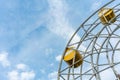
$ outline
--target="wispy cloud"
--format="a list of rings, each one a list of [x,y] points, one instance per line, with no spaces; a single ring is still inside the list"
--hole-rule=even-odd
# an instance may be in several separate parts
[[[21,73],[16,70],[14,70],[8,73],[8,80],[34,80],[35,74],[33,71],[27,72],[28,71],[24,72],[21,72]]]
[[[69,22],[68,18],[65,16],[69,13],[67,11],[70,9],[67,7],[67,3],[65,1],[57,0],[51,0],[53,1],[49,0],[48,0],[49,8],[50,8],[49,12],[48,29],[52,32],[59,36],[60,36],[66,40],[67,41],[71,38],[75,31],[72,27],[70,23]],[[71,42],[72,43],[74,43],[80,41],[81,38],[80,37],[77,33],[73,38]],[[83,51],[85,48],[84,46],[80,46],[80,47]]]
[[[47,25],[49,30],[53,33],[63,38],[67,41],[68,41],[75,31],[72,27],[70,23],[69,22],[68,18],[65,16],[69,13],[66,12],[69,10],[67,6],[67,3],[65,1],[61,0],[48,0],[49,8],[49,16],[48,25]],[[51,80],[56,80],[57,76],[57,72],[55,71],[51,73],[48,75],[48,78]],[[76,34],[73,39],[72,42],[72,43],[77,42],[80,40],[80,37]],[[59,55],[55,57],[56,61],[60,61],[61,57],[61,55]],[[83,51],[84,47],[84,46],[81,47]]]
[[[0,65],[1,63],[3,67],[7,67],[11,65],[10,61],[8,59],[8,53],[4,51],[0,53]]]
[[[7,77],[8,75],[8,80],[34,80],[35,76],[35,72],[33,70],[29,69],[30,68],[26,66],[28,65],[26,65],[22,63],[23,64],[17,64],[15,69],[14,69],[11,71],[9,71]]]
[[[48,25],[47,25],[49,30],[53,33],[63,38],[67,41],[69,40],[74,33],[75,31],[72,27],[70,23],[69,24],[69,19],[65,16],[69,13],[67,11],[70,9],[67,7],[67,3],[65,1],[59,0],[51,0],[53,1],[49,0],[48,0],[49,8],[49,16]],[[50,80],[56,80],[57,72],[53,72],[48,75],[48,76]],[[80,36],[76,34],[73,39],[71,43],[78,42],[80,40]],[[62,55],[59,55],[55,57],[56,61],[60,61]],[[84,47],[84,46],[81,47],[83,51]]]
[[[7,73],[8,75],[7,76],[8,80],[34,80],[35,76],[35,72],[28,67],[30,66],[27,66],[27,65],[23,63],[17,64],[12,66],[11,64],[14,64],[7,58],[9,58],[8,55],[8,53],[4,51],[0,53],[0,63],[6,70],[6,68],[13,69],[12,71],[8,71]],[[12,68],[13,67],[15,68]]]
[[[57,57],[56,55],[56,61],[60,61],[62,57],[62,55],[58,55]]]
[[[72,27],[70,23],[69,22],[68,18],[66,17],[68,9],[67,4],[66,5],[65,1],[57,0],[48,0],[49,8],[50,8],[49,12],[49,16],[48,29],[52,32],[64,38],[64,39],[68,39],[66,40],[70,39],[70,38],[75,31]],[[79,38],[81,37],[76,36]]]
[[[22,63],[19,64],[17,64],[16,67],[18,70],[25,70],[27,67],[28,66]]]

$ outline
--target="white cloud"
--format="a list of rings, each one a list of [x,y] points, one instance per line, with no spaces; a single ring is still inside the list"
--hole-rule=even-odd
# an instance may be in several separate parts
[[[32,71],[28,72],[22,72],[20,76],[21,78],[21,80],[34,80],[35,75],[36,74]]]
[[[0,55],[0,63],[1,63],[3,67],[6,67],[10,66],[10,61],[8,59],[8,53],[6,52],[1,52]]]
[[[50,22],[48,25],[49,30],[54,33],[58,35],[63,37],[65,39],[69,39],[74,32],[75,31],[71,26],[69,23],[68,19],[66,17],[68,8],[67,10],[67,4],[64,2],[60,0],[48,0],[48,1],[50,8],[50,12],[49,10],[50,15],[48,16],[51,16],[50,19],[49,23]]]
[[[60,61],[62,57],[62,55],[58,55],[57,57],[56,55],[56,61]]]
[[[34,71],[29,69],[29,67],[25,64],[21,63],[16,65],[15,64],[15,69],[14,69],[11,71],[7,72],[7,76],[8,80],[34,80],[35,76],[35,72]],[[13,67],[9,65],[11,65],[11,63],[8,59],[8,53],[6,52],[1,52],[0,55],[0,64],[4,67],[12,68]]]
[[[22,63],[21,64],[17,64],[15,69],[11,71],[9,71],[7,76],[8,78],[8,80],[34,80],[35,76],[35,72],[33,70],[29,70],[29,67],[26,65]]]
[[[66,17],[68,9],[67,4],[66,5],[65,1],[61,0],[48,0],[49,8],[50,8],[49,13],[50,18],[49,18],[48,22],[49,20],[48,25],[48,29],[52,32],[58,35],[59,36],[63,37],[64,39],[69,40],[71,38],[75,31],[72,27],[70,23],[69,22],[69,21]],[[76,34],[72,40],[71,43],[79,42],[81,38],[80,38],[78,34]],[[81,49],[82,47],[82,50],[86,48],[84,46],[80,46]],[[76,47],[75,45],[74,47]]]
[[[20,72],[16,70],[12,70],[14,71],[8,72],[8,80],[34,80],[35,74],[33,71],[30,71]]]
[[[17,69],[24,70],[27,68],[27,65],[26,65],[22,63],[18,64],[16,66]]]
[[[55,71],[53,72],[49,74],[48,73],[48,78],[51,80],[57,80],[57,72]]]
[[[8,73],[9,80],[19,80],[18,74],[20,74],[15,70],[12,71]]]

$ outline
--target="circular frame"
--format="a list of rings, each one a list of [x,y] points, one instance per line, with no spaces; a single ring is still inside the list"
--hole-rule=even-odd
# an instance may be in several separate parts
[[[111,23],[103,25],[97,15],[97,14],[102,8],[111,6],[115,2],[118,0],[112,0],[96,11],[83,22],[80,26],[75,32],[69,41],[62,56],[62,58],[60,62],[58,73],[58,80],[101,80],[105,79],[101,77],[102,75],[101,73],[109,69],[112,71],[115,78],[115,79],[120,80],[119,73],[119,72],[116,68],[116,66],[120,64],[120,61],[116,61],[116,53],[119,53],[116,51],[120,51],[120,47],[119,49],[120,43],[120,34],[118,33],[120,29],[120,19],[119,21],[120,15],[120,2],[116,5],[111,8],[114,10],[116,17],[113,18],[116,18],[116,22],[115,23]],[[66,53],[66,48],[71,47],[74,46],[74,49],[79,51],[82,54],[84,63],[78,68],[76,70],[73,65],[75,64],[73,59],[73,64],[69,66],[68,66],[64,63],[63,59]],[[117,41],[114,42],[114,40],[115,40]],[[80,35],[81,37],[81,38],[79,37]],[[113,44],[112,42],[113,41]]]

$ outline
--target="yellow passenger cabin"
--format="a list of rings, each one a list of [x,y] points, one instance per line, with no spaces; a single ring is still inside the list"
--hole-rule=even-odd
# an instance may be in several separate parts
[[[66,48],[66,52],[65,50],[66,53],[63,59],[64,59],[64,60],[71,68],[74,64],[74,68],[76,68],[80,66],[83,62],[83,60],[82,56],[79,52],[79,51],[72,48]]]
[[[113,23],[117,20],[115,18],[115,14],[113,10],[114,9],[106,8],[102,8],[98,13],[98,15],[102,23],[105,24]]]

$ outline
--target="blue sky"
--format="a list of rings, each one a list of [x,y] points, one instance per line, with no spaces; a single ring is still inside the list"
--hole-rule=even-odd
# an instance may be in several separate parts
[[[58,69],[60,57],[60,55],[62,55],[64,49],[69,39],[74,32],[85,19],[97,9],[101,6],[107,2],[108,1],[100,0],[0,0],[0,80],[56,80],[55,76]]]

